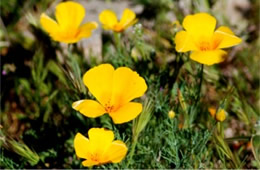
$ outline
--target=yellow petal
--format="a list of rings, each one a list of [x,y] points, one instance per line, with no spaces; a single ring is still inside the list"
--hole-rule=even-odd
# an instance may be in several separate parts
[[[91,167],[95,165],[99,165],[99,162],[90,160],[86,160],[82,162],[82,165],[86,167]]]
[[[57,23],[55,22],[57,21],[55,21],[49,17],[44,13],[42,13],[40,18],[40,22],[45,31],[49,33],[51,35],[57,34],[59,30],[59,27]]]
[[[90,142],[86,137],[79,133],[77,133],[74,139],[74,146],[76,154],[78,157],[88,159],[90,155],[89,149],[91,149]]]
[[[95,67],[91,69],[84,74],[83,79],[84,84],[88,87],[89,90],[103,106],[109,101],[110,101],[112,94],[113,76],[114,70],[113,66],[109,64],[102,64],[100,65]]]
[[[95,144],[95,146],[99,152],[106,150],[106,147],[109,147],[114,139],[114,135],[113,131],[102,128],[91,128],[88,132],[89,139],[91,142],[91,143]]]
[[[185,31],[181,31],[177,33],[175,37],[175,41],[176,47],[175,47],[177,52],[182,52],[193,51],[197,49],[197,48],[192,37],[193,36],[191,36]]]
[[[117,111],[108,114],[112,117],[114,123],[117,124],[125,123],[126,122],[130,121],[134,119],[141,113],[142,109],[142,104],[133,102],[130,102],[126,104],[118,109]]]
[[[106,151],[103,155],[102,158],[102,162],[107,162],[118,163],[122,161],[122,160],[126,155],[128,149],[125,144],[125,143],[119,140],[115,140],[117,141],[113,141],[109,148]]]
[[[216,25],[216,19],[212,16],[206,13],[196,13],[198,14],[190,15],[186,16],[183,22],[183,26],[190,35],[198,41],[201,36],[204,37],[211,37],[215,29]]]
[[[222,26],[218,28],[215,32],[213,36],[213,40],[214,39],[220,40],[220,44],[219,44],[218,48],[225,48],[237,45],[238,44],[242,41],[239,37],[235,36],[233,32],[227,27],[223,26]]]
[[[227,53],[225,51],[221,50],[214,50],[212,51],[195,51],[191,53],[190,57],[191,59],[196,61],[202,64],[210,65],[222,62],[223,61],[224,61],[227,55]]]
[[[124,29],[126,29],[131,26],[137,23],[138,21],[138,19],[136,19],[132,20],[129,24],[126,25]]]
[[[126,26],[130,26],[129,24],[133,23],[134,25],[133,21],[135,20],[136,16],[136,14],[131,10],[127,8],[125,9],[124,9],[122,17],[119,23],[124,29]]]
[[[79,27],[79,31],[78,36],[79,39],[83,38],[87,38],[91,36],[92,30],[97,28],[98,26],[99,25],[95,22],[88,22]]]
[[[75,2],[69,1],[60,3],[56,6],[56,10],[55,15],[58,22],[58,23],[63,30],[64,31],[73,31],[79,27],[85,15],[85,11],[84,7],[80,4]]]
[[[147,89],[147,87],[146,83],[144,79],[138,75],[138,73],[133,71],[129,68],[125,67],[121,67],[117,69],[116,69],[114,73],[114,78],[113,83],[114,83],[113,87],[112,102],[111,100],[112,105],[116,107],[116,108],[122,106],[132,100],[136,98],[140,97],[144,94]]]
[[[95,118],[100,116],[104,114],[105,112],[104,108],[97,102],[93,100],[81,100],[74,102],[72,105],[73,109],[74,109],[78,111],[84,115],[88,117]]]
[[[109,29],[113,29],[113,28],[118,22],[116,15],[113,11],[109,10],[104,10],[100,13],[99,18],[100,22],[104,25],[105,28]]]

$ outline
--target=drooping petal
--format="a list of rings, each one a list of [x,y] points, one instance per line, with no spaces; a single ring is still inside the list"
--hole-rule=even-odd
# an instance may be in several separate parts
[[[91,128],[88,132],[89,139],[91,142],[91,143],[95,144],[95,146],[99,149],[97,150],[102,150],[97,152],[99,152],[99,153],[103,150],[107,149],[105,148],[109,146],[110,146],[111,143],[114,139],[114,135],[113,131],[102,128]]]
[[[102,158],[101,158],[103,162],[107,162],[118,163],[122,161],[122,160],[126,155],[128,149],[124,142],[117,140],[115,141],[112,142],[112,143],[106,151],[102,156]]]
[[[81,100],[74,102],[72,105],[73,109],[74,109],[78,111],[84,115],[88,117],[94,118],[98,117],[102,115],[106,112],[102,105],[101,105],[97,102],[93,100]]]
[[[91,152],[89,152],[91,148],[89,139],[82,135],[83,134],[77,133],[74,139],[74,145],[75,151],[77,156],[81,158],[89,159],[90,153]]]
[[[218,41],[219,39],[220,43],[217,48],[225,48],[237,45],[238,44],[242,41],[239,37],[235,36],[233,32],[227,27],[223,26],[222,26],[218,28],[215,32],[213,36],[213,40]]]
[[[125,123],[126,122],[130,121],[134,119],[141,113],[142,109],[142,104],[133,102],[130,102],[120,107],[117,111],[108,114],[112,117],[114,123],[117,124]]]
[[[193,51],[197,49],[197,48],[192,37],[193,36],[191,36],[185,31],[181,31],[177,33],[175,37],[175,41],[176,47],[175,47],[177,52],[182,52]]]
[[[196,13],[198,14],[190,15],[186,16],[183,22],[183,26],[190,35],[194,38],[198,40],[201,36],[204,37],[210,37],[212,36],[216,26],[216,19],[212,16],[206,13]]]
[[[190,57],[191,59],[196,61],[202,64],[211,65],[222,62],[223,61],[224,61],[227,55],[227,53],[225,51],[221,50],[213,50],[211,51],[195,51],[191,53]]]
[[[63,30],[67,30],[69,31],[77,29],[80,25],[85,15],[85,11],[84,7],[80,4],[72,1],[69,1],[60,3],[56,6],[56,10],[55,15],[58,22],[58,23]],[[72,29],[70,30],[67,29]]]
[[[88,160],[86,160],[82,162],[82,165],[86,167],[91,167],[95,165],[99,165],[99,162],[95,161],[93,161],[90,159]]]
[[[127,8],[125,9],[124,9],[122,17],[119,23],[122,27],[126,27],[127,26],[134,21],[136,17],[136,14],[131,10]]]
[[[78,29],[79,32],[77,37],[79,38],[77,39],[86,38],[87,38],[91,36],[92,30],[97,28],[98,26],[99,25],[95,22],[88,22],[79,27],[79,31]]]
[[[58,34],[59,28],[59,27],[56,21],[55,21],[49,17],[44,13],[42,13],[40,18],[40,22],[45,31],[49,33],[50,35],[54,35]]]
[[[127,103],[136,98],[140,97],[144,94],[147,89],[147,87],[146,83],[144,79],[138,75],[138,73],[133,71],[129,68],[125,67],[121,67],[117,69],[116,69],[114,73],[114,77],[113,84],[114,82],[113,88],[112,99],[111,101],[112,105],[116,107],[116,108],[121,106]]]
[[[113,28],[118,22],[116,15],[113,11],[109,10],[104,10],[100,13],[99,18],[100,22],[103,24],[104,28],[109,29],[113,29]]]
[[[102,64],[100,65],[95,67],[91,69],[84,74],[83,79],[84,84],[88,87],[89,90],[103,106],[109,102],[111,98],[112,94],[113,78],[114,69],[112,65],[108,64]]]

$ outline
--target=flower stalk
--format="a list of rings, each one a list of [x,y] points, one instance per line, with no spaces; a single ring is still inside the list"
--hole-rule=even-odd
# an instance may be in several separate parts
[[[121,40],[121,33],[115,32],[114,33],[114,37],[116,48],[116,49],[120,55],[122,53]]]
[[[153,112],[153,101],[148,99],[146,99],[144,103],[144,107],[142,112],[141,112],[140,116],[133,121],[133,125],[132,134],[133,132],[132,143],[131,150],[129,154],[129,157],[126,168],[128,168],[132,161],[132,160],[134,153],[138,140],[138,138],[140,134],[144,129],[148,123],[150,119]]]

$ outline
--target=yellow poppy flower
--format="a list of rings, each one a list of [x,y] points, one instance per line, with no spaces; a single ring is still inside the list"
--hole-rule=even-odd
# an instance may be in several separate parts
[[[121,32],[128,28],[129,27],[133,25],[137,22],[136,15],[133,11],[127,8],[123,11],[123,14],[121,19],[119,22],[116,15],[113,11],[109,10],[104,10],[100,13],[99,18],[100,22],[103,24],[103,28],[108,30],[112,30],[116,32]]]
[[[92,30],[97,28],[97,25],[98,26],[96,22],[88,22],[82,25],[80,25],[85,15],[85,11],[84,7],[80,4],[75,2],[67,1],[69,2],[65,2],[59,3],[56,7],[55,16],[57,20],[57,22],[52,19],[49,17],[44,13],[42,13],[40,18],[40,22],[45,31],[51,36],[53,40],[66,43],[74,43],[82,39],[83,38],[87,38],[91,36],[91,32]]]
[[[118,124],[127,122],[134,119],[141,113],[142,109],[142,104],[135,102],[130,102],[130,101],[143,95],[147,89],[147,86],[144,79],[138,75],[139,74],[126,67],[120,67],[115,70],[112,65],[108,64],[102,64],[95,67],[86,72],[83,77],[83,81],[84,83],[92,94],[99,102],[92,100],[86,99],[77,101],[72,104],[72,107],[84,115],[88,117],[95,118],[107,113],[112,117],[114,123]]]
[[[114,140],[114,135],[113,131],[107,130],[103,128],[91,128],[88,132],[89,139],[79,133],[77,133],[74,139],[74,146],[76,154],[78,157],[86,159],[86,160],[82,162],[83,166],[87,166],[90,167],[95,165],[99,165],[109,163],[118,163],[122,161],[126,154],[128,149],[125,144],[125,143],[119,140],[112,141]]]
[[[241,41],[241,39],[234,35],[234,34],[228,27],[224,26],[219,27],[216,31],[214,31],[216,26],[216,19],[210,15],[206,13],[197,13],[199,14],[189,15],[184,18],[183,24],[182,24],[186,31],[181,31],[177,33],[175,37],[176,51],[179,52],[185,52],[192,51],[190,58],[202,64],[210,65],[214,64],[219,63],[225,60],[227,53],[221,48],[227,48],[239,44]]]

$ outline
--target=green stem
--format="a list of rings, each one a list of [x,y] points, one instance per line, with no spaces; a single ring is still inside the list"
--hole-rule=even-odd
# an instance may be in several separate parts
[[[178,75],[180,71],[180,70],[184,63],[182,59],[183,55],[182,53],[178,53],[176,57],[176,61],[174,63],[174,69],[175,67],[173,75],[170,77],[169,82],[169,89],[171,90],[174,84],[178,77]]]
[[[137,134],[133,139],[133,144],[132,142],[131,150],[129,154],[129,159],[127,163],[126,167],[127,169],[132,161],[132,158],[134,154],[135,149],[137,144],[139,134]]]
[[[119,53],[121,54],[121,33],[114,32],[114,36],[116,48]]]
[[[227,138],[223,139],[228,143],[231,143],[235,141],[243,141],[247,142],[251,140],[251,136],[242,136],[238,137]]]
[[[190,127],[194,119],[194,114],[196,113],[192,112],[192,110],[193,107],[197,107],[197,105],[200,99],[201,93],[202,84],[203,80],[203,74],[204,66],[202,63],[198,74],[199,78],[199,82],[197,86],[197,90],[195,100],[194,106],[193,104],[192,107],[189,107],[188,112],[187,111],[184,115],[184,124],[183,128],[185,128]]]
[[[196,105],[197,103],[200,98],[201,89],[203,80],[203,74],[204,66],[205,65],[201,64],[201,67],[199,75],[200,79],[197,92]]]

